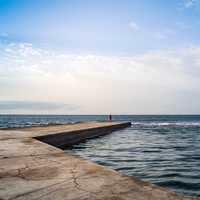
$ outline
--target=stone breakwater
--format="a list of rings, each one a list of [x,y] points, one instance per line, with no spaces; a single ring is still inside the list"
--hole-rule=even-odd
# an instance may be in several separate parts
[[[184,197],[168,190],[137,179],[133,177],[129,177],[115,171],[83,159],[79,157],[64,153],[62,150],[64,148],[91,138],[107,134],[113,131],[130,126],[130,122],[85,122],[72,125],[62,125],[12,129],[0,130],[0,200],[9,200],[13,199],[24,200],[52,199],[61,200],[65,199],[96,200],[104,199],[109,200],[162,200],[181,200],[200,199],[197,197]]]

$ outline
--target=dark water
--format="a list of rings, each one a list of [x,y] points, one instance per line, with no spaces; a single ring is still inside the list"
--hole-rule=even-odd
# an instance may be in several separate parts
[[[112,117],[116,120],[125,120],[132,121],[132,127],[119,131],[117,131],[109,135],[91,140],[88,141],[75,146],[72,150],[65,150],[84,157],[132,176],[138,177],[142,179],[171,189],[172,190],[190,195],[200,195],[200,116],[174,116],[168,116],[164,115],[158,116],[127,116],[119,115]],[[98,115],[77,116],[49,115],[0,115],[0,127],[19,127],[36,125],[41,124],[54,124],[72,123],[81,121],[100,120],[106,120],[108,116]]]

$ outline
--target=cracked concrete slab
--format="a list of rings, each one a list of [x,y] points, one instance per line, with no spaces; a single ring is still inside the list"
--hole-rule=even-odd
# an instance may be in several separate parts
[[[73,200],[100,200],[104,199],[109,200],[182,200],[200,199],[197,197],[184,197],[180,195],[149,183],[144,182],[135,178],[126,176],[111,169],[104,167],[83,159],[78,156],[67,154],[60,149],[33,138],[38,136],[57,135],[61,138],[60,133],[70,134],[73,132],[78,137],[88,137],[88,135],[81,131],[90,129],[89,134],[97,134],[97,128],[100,128],[99,135],[104,133],[100,131],[106,131],[102,127],[113,130],[113,126],[120,127],[121,122],[90,122],[71,125],[62,125],[62,127],[57,126],[26,128],[27,129],[1,130],[0,135],[0,199],[3,200],[34,200],[38,199],[47,200],[62,200],[66,199]],[[94,128],[94,132],[90,131]]]

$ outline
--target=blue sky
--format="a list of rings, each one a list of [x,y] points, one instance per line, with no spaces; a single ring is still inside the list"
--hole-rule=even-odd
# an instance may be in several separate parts
[[[0,29],[3,34],[8,34],[8,41],[17,41],[32,42],[37,45],[42,46],[47,46],[50,48],[63,48],[70,51],[87,52],[109,54],[120,54],[124,55],[156,49],[176,47],[184,46],[195,43],[199,43],[200,23],[200,5],[198,1],[192,1],[191,6],[186,0],[150,0],[125,0],[121,1],[107,0],[96,1],[88,0],[83,1],[73,0],[60,0],[56,1],[52,0],[0,0]]]
[[[197,100],[200,96],[198,88],[200,71],[200,0],[92,0],[0,0],[0,112],[7,113],[40,113],[41,105],[50,105],[49,110],[45,107],[44,113],[69,114],[104,114],[108,113],[119,114],[200,114],[200,104]],[[23,107],[22,103],[29,105],[30,109]]]

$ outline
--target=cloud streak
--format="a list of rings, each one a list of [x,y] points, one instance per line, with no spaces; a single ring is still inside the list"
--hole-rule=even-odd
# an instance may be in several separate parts
[[[132,31],[138,31],[139,29],[139,27],[137,23],[133,21],[131,21],[131,23],[130,21],[128,25],[129,27]]]
[[[18,110],[37,110],[41,111],[46,110],[46,111],[60,109],[66,109],[69,110],[67,111],[76,109],[79,107],[72,105],[68,105],[63,103],[55,102],[43,102],[25,101],[0,101],[0,110],[13,110],[11,111]]]
[[[161,40],[166,39],[172,37],[174,37],[176,35],[176,31],[172,29],[168,28],[165,28],[163,31],[155,33],[154,36],[156,38]]]

